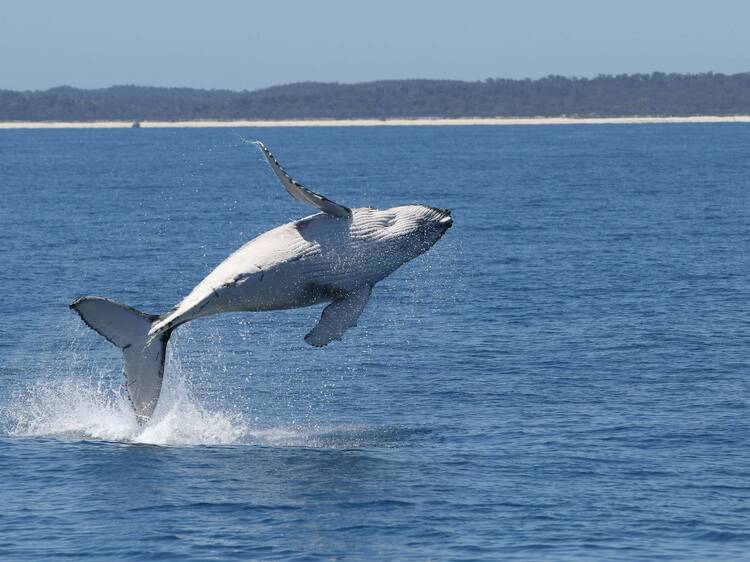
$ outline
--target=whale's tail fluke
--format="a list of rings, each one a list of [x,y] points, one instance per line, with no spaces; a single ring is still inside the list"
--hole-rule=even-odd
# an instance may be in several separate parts
[[[69,307],[76,311],[86,324],[113,344],[122,350],[124,359],[124,371],[127,391],[139,423],[147,421],[154,411],[159,397],[162,384],[167,342],[172,330],[161,333],[158,337],[149,339],[148,334],[153,323],[158,320],[158,316],[145,314],[133,308],[102,297],[81,297],[71,303]]]

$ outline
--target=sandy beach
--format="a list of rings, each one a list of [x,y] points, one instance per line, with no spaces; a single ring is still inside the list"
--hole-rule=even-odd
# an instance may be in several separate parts
[[[557,117],[511,118],[426,118],[404,119],[352,119],[340,120],[336,119],[292,120],[204,120],[182,121],[140,121],[140,128],[199,128],[222,127],[239,128],[286,127],[334,127],[357,126],[422,126],[511,125],[564,125],[587,124],[649,124],[672,123],[725,123],[733,122],[750,123],[750,114],[729,116],[650,117],[608,117],[586,118]],[[133,121],[117,121],[65,122],[41,121],[37,122],[17,121],[0,122],[0,129],[31,129],[132,128]]]

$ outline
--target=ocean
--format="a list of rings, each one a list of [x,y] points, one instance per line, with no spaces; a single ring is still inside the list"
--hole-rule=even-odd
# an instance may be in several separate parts
[[[0,131],[0,450],[0,558],[7,560],[646,560],[748,560],[750,548],[750,368],[750,124],[724,124],[65,130]],[[385,207],[414,202],[452,209],[455,225],[436,246],[376,286],[357,327],[323,350],[307,346],[302,338],[318,319],[321,307],[279,312],[233,314],[201,319],[179,328],[170,342],[162,399],[150,424],[139,428],[124,396],[120,352],[83,324],[67,305],[79,295],[104,295],[151,313],[165,313],[237,246],[272,227],[311,213],[284,193],[257,149],[242,140],[262,139],[296,179],[346,206]]]

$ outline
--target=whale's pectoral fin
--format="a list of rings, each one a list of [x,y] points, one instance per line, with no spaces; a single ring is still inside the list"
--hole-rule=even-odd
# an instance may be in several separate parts
[[[346,330],[356,325],[357,320],[369,299],[372,288],[369,284],[357,290],[349,293],[326,306],[317,325],[305,336],[305,341],[312,346],[322,347],[334,340],[340,340]]]
[[[292,178],[281,166],[269,149],[261,141],[255,141],[254,144],[260,148],[268,161],[272,169],[288,193],[297,200],[301,202],[306,203],[330,215],[340,218],[351,218],[351,210],[347,207],[339,204],[319,194],[314,192]]]

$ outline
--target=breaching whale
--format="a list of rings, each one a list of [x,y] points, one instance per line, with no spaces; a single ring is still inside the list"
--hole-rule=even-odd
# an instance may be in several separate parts
[[[381,210],[370,208],[348,208],[308,189],[289,175],[263,143],[256,141],[275,174],[291,197],[319,209],[318,213],[272,229],[248,242],[223,261],[177,305],[164,315],[150,315],[103,297],[89,296],[78,298],[70,304],[86,324],[122,350],[127,392],[140,424],[147,421],[155,409],[161,389],[167,344],[173,329],[196,318],[226,312],[292,309],[328,302],[317,324],[304,338],[309,345],[320,347],[340,338],[348,328],[353,327],[369,299],[373,286],[405,263],[425,252],[438,241],[453,223],[450,211],[423,205],[413,204]]]

